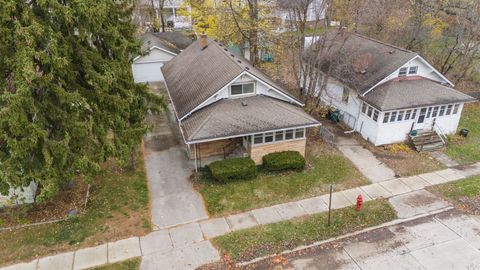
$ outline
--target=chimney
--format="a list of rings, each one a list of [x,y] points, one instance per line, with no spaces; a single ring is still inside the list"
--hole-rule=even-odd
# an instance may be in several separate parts
[[[199,39],[200,49],[203,50],[207,47],[207,35],[204,33],[202,33]]]

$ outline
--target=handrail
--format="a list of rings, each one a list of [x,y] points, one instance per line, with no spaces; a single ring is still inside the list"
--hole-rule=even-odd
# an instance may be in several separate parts
[[[233,140],[233,141],[230,142],[224,146],[223,145],[223,149],[224,159],[226,159],[227,155],[231,154],[236,148],[236,147],[232,150],[227,153],[227,149],[233,145],[239,144],[238,143],[238,142]]]
[[[448,143],[448,138],[445,134],[441,128],[438,124],[434,123],[433,127],[434,131],[438,134],[444,145],[447,145]]]

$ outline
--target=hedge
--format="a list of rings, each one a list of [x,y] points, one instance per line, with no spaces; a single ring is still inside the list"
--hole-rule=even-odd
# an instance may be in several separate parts
[[[244,180],[251,179],[255,177],[257,172],[255,162],[251,158],[247,157],[248,158],[236,158],[223,160],[214,162],[209,165],[209,169],[211,173],[213,178],[223,183],[226,183],[235,180]]]
[[[263,157],[263,167],[268,171],[272,171],[295,170],[302,170],[305,166],[305,158],[297,151],[285,151],[281,152],[277,152],[268,154]]]

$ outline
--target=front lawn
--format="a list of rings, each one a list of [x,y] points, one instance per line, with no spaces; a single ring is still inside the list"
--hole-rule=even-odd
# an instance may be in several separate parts
[[[470,214],[480,215],[480,176],[475,176],[462,180],[454,182],[438,185],[428,188],[431,191],[442,196],[451,201],[455,204],[456,208],[466,212]]]
[[[396,212],[386,200],[378,200],[366,202],[360,212],[356,211],[354,207],[345,208],[332,211],[332,219],[331,226],[327,226],[328,213],[324,213],[302,217],[287,221],[260,226],[230,233],[213,239],[212,242],[220,251],[228,254],[233,261],[246,261],[255,258],[268,255],[275,254],[288,249],[292,249],[301,245],[307,245],[316,242],[384,223],[396,219]]]
[[[129,260],[116,263],[103,266],[94,268],[90,270],[138,270],[140,267],[141,259],[139,258],[134,258],[136,259],[131,259]]]
[[[242,212],[252,209],[319,195],[327,193],[330,184],[335,184],[336,191],[363,185],[369,183],[358,170],[349,161],[333,148],[329,147],[318,141],[309,141],[307,148],[307,168],[301,172],[269,173],[261,170],[254,180],[236,181],[224,184],[219,183],[212,179],[207,170],[203,170],[198,183],[198,188],[203,196],[209,213],[214,216],[226,215],[231,213]]]
[[[465,138],[455,135],[450,137],[449,144],[446,152],[451,158],[455,159],[458,163],[464,164],[473,162],[480,161],[480,104],[477,103],[465,105],[462,115],[462,117],[459,125],[459,129],[466,128],[470,131],[468,136]]]
[[[0,231],[0,265],[7,265],[36,258],[89,246],[94,246],[107,242],[134,236],[144,235],[150,231],[149,199],[147,183],[142,155],[139,151],[138,163],[135,171],[128,170],[123,171],[113,162],[106,162],[102,171],[93,182],[90,191],[86,212],[75,218],[62,222],[9,231]]]

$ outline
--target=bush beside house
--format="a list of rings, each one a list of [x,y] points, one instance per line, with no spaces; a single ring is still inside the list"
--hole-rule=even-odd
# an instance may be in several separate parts
[[[263,157],[263,166],[266,170],[271,171],[295,170],[302,170],[305,166],[305,158],[297,151],[285,151],[281,152],[277,152],[268,154]]]
[[[255,162],[250,158],[235,158],[212,162],[209,166],[209,169],[214,179],[215,179],[223,183],[226,183],[234,180],[238,180],[251,179],[255,177],[257,172]]]

